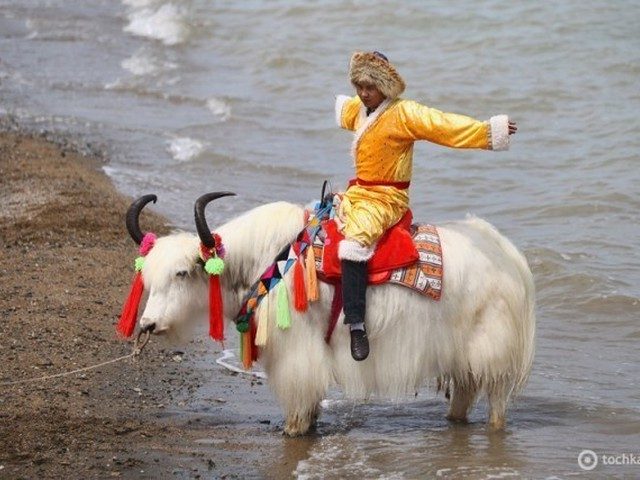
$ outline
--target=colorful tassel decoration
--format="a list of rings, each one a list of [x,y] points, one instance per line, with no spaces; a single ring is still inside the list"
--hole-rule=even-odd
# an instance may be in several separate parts
[[[244,313],[237,318],[236,328],[238,332],[242,334],[243,333],[247,332],[249,329],[249,324],[252,314],[253,313]]]
[[[289,302],[287,290],[287,287],[284,280],[279,282],[277,287],[276,322],[277,326],[281,329],[286,329],[290,328],[291,324],[291,316],[289,308]]]
[[[211,275],[209,279],[209,334],[213,340],[222,342],[224,338],[223,304],[222,299],[219,275]]]
[[[135,259],[134,264],[135,273],[129,293],[122,310],[119,321],[116,328],[118,332],[126,338],[130,337],[135,329],[139,308],[141,298],[144,291],[144,285],[141,272],[144,265],[144,255],[149,252],[147,250],[140,256]],[[145,239],[155,238],[154,234],[146,234]],[[148,249],[152,247],[154,243],[151,243]]]
[[[252,357],[251,338],[251,334],[250,330],[242,334],[242,358],[243,366],[245,370],[249,370],[252,366]]]
[[[313,246],[309,245],[307,249],[306,261],[305,265],[306,269],[307,285],[307,297],[309,302],[314,302],[319,300],[319,292],[317,282],[317,277],[315,257]]]
[[[305,276],[301,258],[299,256],[294,265],[294,280],[293,284],[294,294],[294,307],[299,312],[305,312],[308,307],[307,296],[305,282]]]
[[[338,319],[343,308],[342,283],[338,282],[334,287],[334,294],[333,296],[330,314],[329,326],[325,336],[325,342],[329,344]]]
[[[257,326],[254,318],[250,323],[250,337],[251,359],[251,363],[250,368],[254,361],[258,361],[259,350],[255,342],[257,331]]]
[[[258,346],[265,346],[267,342],[268,337],[269,309],[269,296],[267,295],[263,300],[260,305],[257,318],[257,330],[256,334],[255,343]]]
[[[209,337],[220,342],[224,341],[224,316],[222,304],[222,291],[220,288],[220,276],[224,270],[224,262],[217,252],[218,247],[223,252],[222,242],[221,241],[214,252],[207,252],[204,246],[200,244],[200,252],[205,254],[214,255],[207,259],[204,265],[204,269],[209,275]]]
[[[144,286],[142,276],[140,271],[137,268],[134,276],[128,297],[123,307],[117,327],[117,331],[126,338],[130,337],[134,333],[141,298],[144,290]]]
[[[152,249],[157,239],[156,235],[148,231],[144,236],[139,246],[139,251],[142,257],[146,256]]]

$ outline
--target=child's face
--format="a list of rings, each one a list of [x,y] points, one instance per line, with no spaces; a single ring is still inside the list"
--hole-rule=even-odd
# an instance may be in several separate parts
[[[357,94],[365,106],[369,109],[374,110],[383,102],[385,98],[384,96],[375,85],[371,84],[366,84],[355,84],[354,86]]]

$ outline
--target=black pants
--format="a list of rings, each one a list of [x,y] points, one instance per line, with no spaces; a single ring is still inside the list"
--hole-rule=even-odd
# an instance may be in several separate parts
[[[352,324],[364,322],[365,316],[366,299],[367,277],[367,262],[358,262],[347,260],[341,260],[342,276],[343,301],[344,321],[345,324]]]

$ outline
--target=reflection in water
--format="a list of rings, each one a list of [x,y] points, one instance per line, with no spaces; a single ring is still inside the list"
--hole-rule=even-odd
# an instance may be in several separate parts
[[[611,425],[612,421],[633,423],[633,410],[618,410],[613,412],[606,408],[588,409],[575,402],[563,401],[550,401],[544,397],[521,397],[510,411],[508,427],[503,431],[493,431],[484,424],[486,407],[482,401],[475,408],[469,424],[451,424],[444,417],[446,409],[445,401],[439,399],[395,405],[384,404],[354,405],[350,402],[332,401],[327,403],[316,434],[302,439],[286,439],[284,458],[288,461],[299,460],[295,474],[300,478],[312,479],[317,478],[429,478],[434,477],[453,478],[529,478],[540,471],[540,465],[548,465],[551,473],[567,475],[579,473],[577,454],[586,447],[581,439],[593,436],[601,427],[593,420],[598,417],[602,424]],[[638,438],[638,425],[629,429],[629,451],[633,451],[632,442]],[[605,443],[593,442],[587,444],[597,451],[606,452],[606,436]],[[574,432],[567,437],[556,435],[560,428],[565,432]]]
[[[298,438],[290,438],[283,435],[281,443],[281,455],[271,459],[263,473],[268,479],[280,479],[289,478],[299,463],[310,456],[311,451],[322,436],[312,433]]]

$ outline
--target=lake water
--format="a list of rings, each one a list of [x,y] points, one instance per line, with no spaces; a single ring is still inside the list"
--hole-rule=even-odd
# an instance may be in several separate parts
[[[444,420],[442,399],[425,390],[416,402],[392,406],[382,403],[353,408],[334,395],[326,403],[326,421],[319,437],[306,441],[306,453],[294,471],[301,478],[495,478],[640,477],[640,465],[604,465],[626,453],[640,460],[640,365],[638,345],[640,338],[640,120],[640,2],[624,1],[511,2],[504,0],[435,2],[300,1],[114,0],[71,2],[60,0],[0,1],[0,114],[13,117],[20,125],[78,136],[107,151],[111,162],[104,168],[123,192],[132,195],[154,192],[160,197],[156,208],[176,225],[191,229],[192,201],[207,190],[233,190],[239,197],[219,201],[209,214],[214,224],[264,202],[283,199],[303,203],[317,197],[325,177],[339,187],[351,175],[350,134],[334,126],[333,95],[351,92],[346,69],[353,50],[383,50],[395,64],[409,85],[404,95],[440,109],[484,118],[506,112],[520,125],[510,152],[457,151],[421,143],[416,149],[411,196],[415,219],[434,222],[462,217],[469,211],[493,223],[523,250],[535,274],[538,302],[537,352],[529,385],[512,409],[507,432],[491,435],[483,428],[484,404],[478,404],[467,427],[452,427]],[[578,467],[578,454],[586,448],[597,453],[600,463],[591,473]]]

